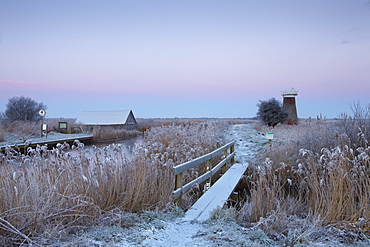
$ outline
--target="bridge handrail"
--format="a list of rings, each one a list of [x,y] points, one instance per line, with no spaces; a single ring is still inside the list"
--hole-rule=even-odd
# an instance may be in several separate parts
[[[179,206],[181,202],[181,196],[187,192],[195,185],[205,181],[205,180],[210,179],[212,175],[216,173],[221,167],[224,167],[224,174],[226,171],[226,164],[229,160],[234,164],[234,158],[235,154],[234,149],[235,141],[231,141],[225,145],[207,154],[200,157],[184,163],[174,167],[173,168],[174,175],[176,176],[175,181],[176,186],[173,192],[173,197],[176,201]],[[210,163],[208,164],[209,170],[205,173],[197,178],[184,185],[183,186],[182,179],[182,173],[196,166],[206,162],[210,162],[212,158],[213,158],[221,154],[224,152],[225,158],[217,164],[214,168],[210,167]],[[230,152],[227,156],[227,151],[230,147]]]

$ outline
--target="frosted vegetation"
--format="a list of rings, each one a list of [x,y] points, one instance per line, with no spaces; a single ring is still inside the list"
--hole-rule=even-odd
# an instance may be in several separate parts
[[[226,123],[219,121],[207,121],[154,127],[147,130],[144,134],[144,143],[135,147],[132,154],[132,159],[128,160],[125,156],[121,145],[111,145],[102,149],[97,148],[86,150],[82,143],[76,142],[71,148],[66,144],[61,144],[49,151],[45,146],[34,149],[28,148],[26,155],[10,148],[6,149],[5,153],[0,155],[0,232],[4,244],[18,242],[31,243],[36,239],[57,239],[65,235],[87,227],[106,215],[112,215],[113,211],[129,212],[133,213],[148,210],[163,209],[172,205],[172,192],[174,188],[174,177],[172,170],[173,164],[179,164],[200,156],[211,151],[223,143],[223,134],[226,127]],[[184,176],[188,178],[198,175],[198,171],[194,169]]]
[[[350,116],[343,114],[340,120],[334,120],[303,121],[297,126],[278,126],[273,130],[276,137],[272,145],[267,145],[263,151],[259,153],[259,161],[252,163],[249,167],[244,181],[248,192],[246,201],[241,208],[239,216],[240,221],[247,225],[251,222],[258,222],[255,226],[267,234],[268,240],[282,243],[291,233],[296,236],[291,240],[295,244],[312,244],[319,241],[334,244],[344,243],[344,245],[353,244],[365,246],[369,244],[370,228],[370,149],[369,145],[370,135],[370,105],[365,109],[354,104],[354,115]],[[259,131],[267,131],[268,129],[260,126]]]
[[[87,150],[78,142],[70,149],[65,145],[60,145],[52,150],[47,150],[43,147],[28,150],[27,155],[8,149],[0,158],[0,231],[3,244],[18,242],[45,245],[61,245],[106,246],[164,246],[170,235],[173,241],[181,238],[181,229],[176,223],[182,213],[181,209],[174,207],[171,194],[174,186],[173,166],[203,155],[223,144],[233,136],[228,131],[232,128],[237,138],[236,151],[248,152],[248,156],[239,154],[237,161],[242,162],[246,159],[250,164],[239,188],[239,197],[223,209],[217,209],[208,223],[191,225],[182,230],[187,231],[186,240],[199,246],[369,246],[370,226],[370,105],[364,108],[354,104],[352,116],[344,114],[337,120],[302,120],[298,126],[277,125],[274,129],[258,124],[253,126],[256,134],[241,135],[242,126],[231,127],[222,121],[189,122],[148,128],[144,135],[144,143],[135,147],[132,160],[126,159],[119,144],[100,149]],[[191,204],[199,193],[196,189],[183,199],[183,209]],[[274,132],[274,139],[271,146],[260,139],[264,132]],[[198,175],[204,167],[183,175],[187,180]],[[251,147],[258,153],[253,154],[246,149]]]
[[[12,122],[0,121],[0,142],[12,141],[23,141],[28,138],[32,136],[39,136],[40,134],[40,124],[39,124],[35,122],[30,122],[16,121]]]

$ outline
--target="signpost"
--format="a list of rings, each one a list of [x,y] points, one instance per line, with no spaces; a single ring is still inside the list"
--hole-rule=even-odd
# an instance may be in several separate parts
[[[38,113],[41,118],[41,130],[40,137],[43,137],[43,132],[44,130],[47,134],[47,124],[44,124],[43,121],[44,117],[46,114],[45,110],[44,109],[40,109]]]
[[[57,123],[59,124],[59,132],[62,133],[67,133],[68,131],[68,123],[66,122],[61,122]]]
[[[42,131],[46,138],[47,138],[47,134],[48,126],[47,124],[42,124]]]
[[[273,139],[273,133],[271,132],[267,132],[266,135],[266,139],[268,140],[270,147],[271,145],[271,143]]]

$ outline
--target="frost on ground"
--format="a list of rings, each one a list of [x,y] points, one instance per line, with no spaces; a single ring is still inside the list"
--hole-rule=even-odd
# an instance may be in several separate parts
[[[229,141],[236,140],[235,149],[236,154],[235,158],[236,162],[246,163],[255,158],[256,153],[260,151],[267,142],[264,133],[259,132],[253,129],[251,124],[240,124],[236,125],[230,125],[226,133],[226,140]]]
[[[177,246],[181,247],[200,246],[211,246],[211,242],[203,237],[205,236],[206,228],[200,224],[194,224],[181,222],[181,218],[176,220],[166,219],[158,219],[148,222],[139,222],[134,226],[128,228],[124,228],[117,226],[102,227],[101,229],[96,229],[81,236],[71,243],[71,242],[67,244],[75,244],[78,246],[152,246],[156,247],[167,246]]]

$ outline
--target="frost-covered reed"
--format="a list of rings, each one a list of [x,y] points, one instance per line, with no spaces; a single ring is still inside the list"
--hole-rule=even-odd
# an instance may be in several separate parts
[[[6,133],[10,133],[13,135],[26,137],[24,136],[32,136],[39,135],[41,126],[40,123],[36,122],[28,121],[16,121],[10,122],[6,121],[2,121],[2,127],[4,131],[4,135]]]
[[[368,143],[369,139],[370,121],[364,119],[349,118],[332,121],[312,121],[303,122],[296,126],[279,126],[273,130],[275,138],[271,147],[267,146],[261,154],[260,161],[253,164],[248,168],[247,184],[250,191],[248,198],[241,211],[241,220],[252,222],[258,221],[262,217],[266,217],[273,212],[282,212],[286,214],[299,216],[303,218],[310,215],[316,218],[320,218],[320,224],[328,225],[340,222],[353,222],[362,221],[364,225],[370,226],[370,147]]]
[[[45,147],[29,148],[26,155],[9,148],[0,157],[0,236],[4,237],[4,241],[14,241],[18,239],[30,242],[35,237],[49,238],[58,237],[66,233],[73,232],[80,227],[86,227],[110,210],[118,209],[131,212],[164,208],[172,203],[172,192],[174,188],[174,176],[172,172],[173,166],[200,156],[214,149],[223,143],[224,123],[220,121],[206,121],[200,122],[153,127],[145,132],[143,144],[135,146],[131,159],[127,160],[124,154],[123,145],[113,145],[103,148],[84,149],[83,144],[76,142],[71,148],[66,144],[61,144],[51,150]],[[193,170],[194,176],[198,172]]]
[[[93,130],[93,141],[102,141],[118,139],[127,138],[135,136],[142,134],[143,133],[137,130],[126,130],[119,128],[110,127],[104,126],[95,126]]]

